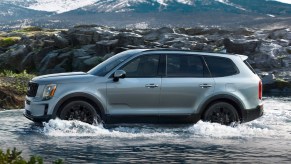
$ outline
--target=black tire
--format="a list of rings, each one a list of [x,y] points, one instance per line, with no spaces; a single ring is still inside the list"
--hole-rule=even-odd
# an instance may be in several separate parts
[[[205,121],[213,123],[219,123],[223,125],[229,125],[234,122],[239,122],[239,116],[237,111],[234,106],[226,102],[217,102],[213,104],[206,110],[206,111],[203,116],[203,121]]]
[[[77,120],[90,124],[98,123],[97,124],[101,122],[101,118],[99,114],[96,111],[94,107],[89,103],[85,101],[80,100],[78,101],[72,101],[66,104],[61,110],[59,117],[63,120]]]

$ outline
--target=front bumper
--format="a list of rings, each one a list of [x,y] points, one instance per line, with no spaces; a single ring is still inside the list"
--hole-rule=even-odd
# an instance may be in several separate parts
[[[248,122],[253,120],[262,116],[264,112],[263,107],[263,105],[260,105],[255,108],[254,109],[242,110],[242,122]]]
[[[23,114],[26,118],[35,122],[42,122],[50,120],[52,117],[53,116],[48,114],[48,110],[49,104],[41,102],[33,102],[27,99],[25,102],[25,110]]]
[[[23,114],[26,118],[35,122],[45,122],[49,121],[52,117],[51,115],[39,116],[35,116],[31,115],[29,111],[25,110]]]

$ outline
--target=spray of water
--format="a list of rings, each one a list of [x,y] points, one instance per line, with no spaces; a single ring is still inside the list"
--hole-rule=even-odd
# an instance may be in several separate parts
[[[200,121],[193,125],[185,127],[164,127],[160,126],[138,125],[126,126],[128,125],[119,125],[118,127],[106,128],[102,125],[91,125],[77,121],[66,121],[57,119],[51,120],[47,123],[44,123],[44,127],[40,131],[45,135],[58,137],[65,136],[76,137],[74,136],[83,137],[85,136],[94,137],[128,138],[162,138],[185,137],[201,137],[218,138],[222,139],[227,138],[277,138],[291,138],[291,103],[290,99],[265,99],[265,114],[260,118],[251,122],[238,125],[234,127],[221,125],[214,123],[209,123]]]

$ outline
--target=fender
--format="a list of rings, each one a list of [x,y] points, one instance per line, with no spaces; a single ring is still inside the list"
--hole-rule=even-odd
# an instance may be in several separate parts
[[[244,108],[244,107],[240,100],[237,98],[231,95],[225,94],[219,94],[214,96],[213,96],[208,99],[200,106],[199,110],[200,116],[204,116],[203,115],[206,110],[213,102],[218,101],[225,101],[230,103],[237,109],[238,113],[240,116],[241,118],[242,116],[242,111]]]
[[[88,101],[94,104],[91,104],[98,108],[101,115],[101,118],[103,118],[105,114],[105,110],[101,102],[97,98],[92,95],[91,95],[87,93],[77,92],[75,93],[74,93],[67,95],[60,99],[54,108],[52,116],[53,116],[54,119],[59,113],[62,106],[63,105],[68,101],[79,99],[84,99],[82,100]]]

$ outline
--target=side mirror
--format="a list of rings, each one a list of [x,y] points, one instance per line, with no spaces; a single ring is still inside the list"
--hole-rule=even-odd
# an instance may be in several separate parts
[[[125,78],[126,74],[127,73],[123,70],[118,70],[114,73],[113,77],[113,81],[117,82],[117,80],[118,82],[120,78]]]

